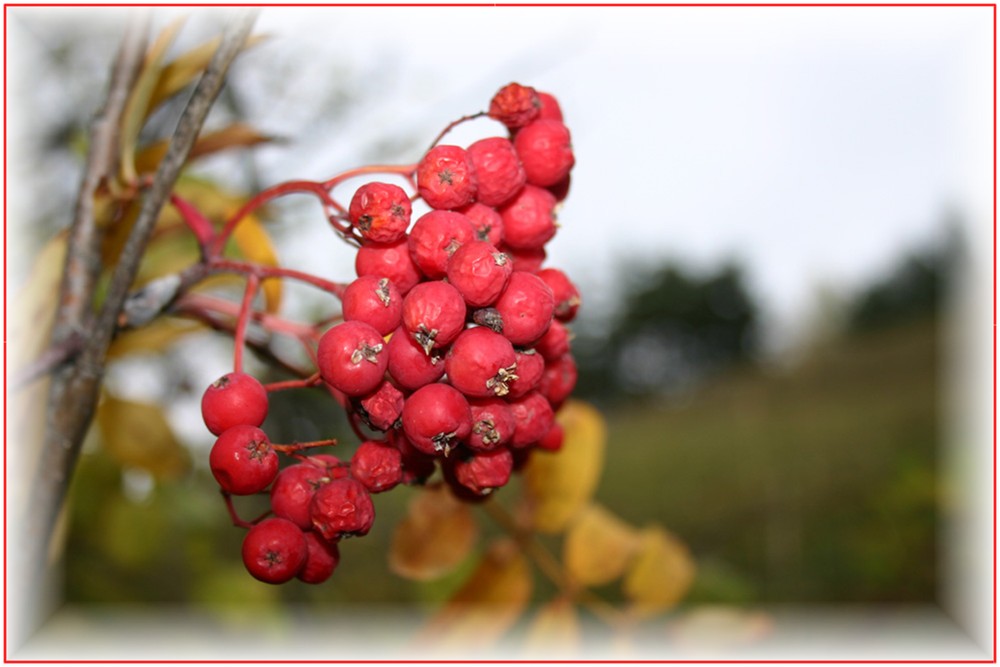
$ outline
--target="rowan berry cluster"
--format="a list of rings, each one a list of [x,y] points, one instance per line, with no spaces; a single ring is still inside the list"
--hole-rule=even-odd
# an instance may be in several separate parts
[[[581,301],[577,289],[561,269],[545,266],[545,245],[556,234],[556,209],[568,192],[574,155],[559,105],[552,96],[512,82],[494,96],[485,115],[505,125],[508,135],[484,138],[464,147],[436,143],[406,175],[415,192],[379,180],[357,188],[343,216],[359,246],[355,264],[357,278],[340,289],[343,320],[321,334],[315,354],[317,378],[346,409],[363,441],[347,462],[328,454],[304,454],[304,449],[329,442],[277,446],[260,428],[268,411],[268,392],[260,382],[243,372],[229,373],[206,390],[202,404],[206,425],[218,437],[210,454],[211,469],[226,497],[269,492],[272,516],[249,524],[242,557],[252,576],[275,584],[295,578],[315,584],[328,578],[338,564],[340,539],[368,534],[375,514],[371,496],[402,484],[423,484],[438,471],[457,497],[476,502],[506,484],[535,448],[559,449],[563,434],[553,415],[573,389],[577,374],[568,327]],[[431,210],[411,221],[416,200],[422,200]],[[279,452],[296,461],[280,469]]]

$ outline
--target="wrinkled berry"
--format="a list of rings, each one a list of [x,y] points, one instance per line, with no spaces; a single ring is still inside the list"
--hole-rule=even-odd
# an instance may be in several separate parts
[[[538,117],[541,107],[541,101],[534,88],[515,83],[510,83],[499,90],[491,100],[488,113],[489,117],[502,123],[510,129],[523,127]]]
[[[463,331],[454,341],[445,359],[445,369],[450,383],[468,397],[506,396],[509,391],[509,383],[516,378],[516,358],[514,349],[509,340],[485,327],[475,327]]]
[[[476,202],[463,208],[459,211],[468,218],[473,226],[476,240],[488,242],[498,248],[503,240],[503,221],[499,213],[495,208]]]
[[[513,143],[525,171],[528,183],[543,187],[554,185],[567,176],[575,163],[569,130],[564,124],[556,120],[536,120],[518,131]]]
[[[489,243],[482,241],[471,241],[461,246],[452,256],[448,262],[447,273],[448,280],[461,294],[468,306],[475,308],[483,307],[492,304],[499,296],[505,286],[513,270],[513,264],[507,256]]]
[[[518,448],[526,447],[535,443],[546,435],[554,422],[554,415],[552,407],[546,398],[537,391],[533,391],[520,398],[512,400],[509,403],[515,419],[515,432],[509,443],[511,447]]]
[[[320,488],[315,494],[311,503],[311,516],[313,528],[328,540],[351,536],[362,536],[368,533],[374,521],[374,507],[368,490],[358,481],[349,477],[334,480]]]
[[[366,441],[360,445],[352,457],[350,468],[352,477],[363,484],[370,492],[377,493],[391,489],[402,481],[402,456],[399,450],[384,442],[372,441]]]
[[[365,240],[380,243],[392,243],[404,237],[410,222],[411,204],[409,197],[403,189],[396,185],[378,182],[373,182],[361,186],[354,194],[349,206],[349,219]]]
[[[577,288],[562,270],[555,268],[543,268],[536,273],[552,290],[555,302],[554,316],[561,321],[569,322],[574,319],[581,303],[580,294]]]
[[[468,449],[479,452],[491,451],[508,443],[513,435],[515,427],[515,421],[513,413],[505,400],[496,398],[490,399],[477,399],[469,401],[472,418],[472,431],[466,443]]]
[[[428,151],[418,164],[416,173],[418,193],[432,209],[454,209],[467,205],[475,199],[477,190],[477,180],[473,165],[468,158],[466,150],[458,146],[446,145],[438,145]]]
[[[454,286],[442,281],[430,281],[419,284],[408,293],[403,302],[403,326],[429,356],[432,349],[446,346],[454,340],[464,328],[466,315],[466,304],[460,293]]]
[[[410,233],[408,243],[410,254],[414,263],[425,276],[433,280],[443,278],[446,273],[448,260],[459,247],[475,238],[475,230],[470,220],[463,214],[452,211],[431,211],[418,219]]]
[[[331,480],[326,468],[307,462],[287,466],[280,471],[274,481],[270,494],[271,508],[276,516],[290,520],[301,528],[306,529],[311,528],[310,503],[315,492],[325,483]]]
[[[494,305],[502,321],[502,334],[515,345],[530,345],[544,334],[553,319],[554,303],[551,289],[536,275],[515,270],[511,275],[507,286]]]
[[[387,431],[394,427],[400,417],[404,400],[404,394],[388,381],[382,381],[374,392],[358,400],[358,411],[363,420],[374,429],[382,431]],[[385,351],[389,356],[389,367],[391,375],[391,346]],[[421,350],[421,356],[426,357]]]
[[[421,274],[410,255],[408,237],[404,237],[397,242],[390,244],[381,244],[367,243],[359,249],[355,258],[355,268],[358,276],[373,276],[377,278],[388,278],[397,289],[401,295],[404,295],[421,280]]]
[[[500,137],[490,137],[472,143],[467,150],[468,157],[474,167],[478,183],[476,201],[488,206],[499,206],[513,197],[526,183],[526,175],[514,146],[508,139]]]

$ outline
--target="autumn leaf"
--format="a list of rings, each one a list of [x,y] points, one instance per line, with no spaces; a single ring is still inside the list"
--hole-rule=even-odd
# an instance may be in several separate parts
[[[581,511],[568,530],[563,546],[563,561],[568,572],[575,582],[587,586],[606,584],[622,576],[640,545],[639,532],[606,509],[596,504],[591,504]]]
[[[162,352],[182,338],[192,333],[207,330],[201,324],[184,320],[165,318],[160,318],[141,328],[123,331],[116,336],[111,345],[108,352],[108,359],[116,359],[134,354],[153,354]]]
[[[190,464],[190,458],[187,451],[176,438],[166,419],[160,406],[119,399],[109,395],[99,406],[97,420],[105,449],[121,465],[142,468],[159,479],[174,478],[186,472]]]
[[[691,587],[695,574],[695,564],[687,547],[676,537],[659,526],[651,526],[641,532],[638,551],[623,580],[623,592],[632,603],[632,612],[638,616],[651,616],[671,608],[680,602]]]
[[[179,56],[162,68],[153,91],[150,97],[149,108],[154,109],[165,100],[178,92],[198,78],[207,66],[221,42],[221,38],[215,38],[190,50]],[[259,35],[249,36],[242,50],[249,49],[265,40],[267,36]]]
[[[478,531],[478,526],[468,505],[457,500],[444,485],[425,488],[410,501],[407,514],[396,527],[389,553],[389,565],[393,572],[408,579],[423,581],[437,579],[450,573],[466,559],[474,547]]]
[[[563,531],[577,514],[590,500],[596,488],[602,470],[606,440],[606,427],[603,417],[593,406],[580,401],[570,400],[557,413],[556,418],[564,430],[564,445],[556,452],[535,450],[524,471],[525,489],[529,515],[535,530],[544,533],[557,533]]]

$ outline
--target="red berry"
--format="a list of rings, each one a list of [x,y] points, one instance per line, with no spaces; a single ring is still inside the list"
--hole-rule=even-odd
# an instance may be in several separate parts
[[[554,316],[562,322],[571,322],[575,317],[581,302],[580,294],[577,288],[570,280],[563,271],[556,268],[543,268],[536,273],[552,290],[555,302]]]
[[[514,271],[522,271],[530,273],[534,273],[540,270],[547,256],[544,247],[529,249],[517,249],[509,247],[505,244],[500,244],[499,249],[507,255],[512,261]]]
[[[301,528],[307,529],[311,526],[310,503],[315,492],[325,483],[331,480],[326,467],[307,462],[286,466],[278,473],[270,492],[271,509],[276,516],[290,520]]]
[[[368,533],[373,523],[375,514],[370,494],[363,484],[349,476],[329,482],[316,492],[311,503],[311,515],[313,528],[329,541],[347,536],[362,536]]]
[[[464,328],[466,315],[466,304],[460,293],[454,286],[442,281],[432,281],[419,284],[408,293],[403,302],[403,326],[429,356],[431,349],[446,346],[454,340]]]
[[[384,277],[389,279],[397,289],[401,295],[405,295],[409,290],[421,280],[421,274],[410,256],[408,238],[404,237],[400,240],[391,244],[379,244],[367,243],[359,249],[355,258],[355,264],[356,272],[359,277],[368,275],[380,278]]]
[[[532,185],[526,185],[516,197],[499,209],[504,224],[504,243],[512,248],[525,249],[533,249],[540,248],[556,234],[556,218],[554,212],[556,202],[555,198],[548,190]]]
[[[375,430],[385,431],[392,429],[400,418],[404,399],[403,393],[389,382],[384,380],[374,392],[358,400],[358,411],[364,421]],[[386,352],[389,356],[389,364],[386,368],[391,368],[391,343]],[[420,356],[427,358],[421,351]]]
[[[279,468],[279,460],[266,434],[259,428],[247,425],[238,425],[226,430],[218,437],[211,450],[209,460],[212,473],[223,490],[234,495],[248,495],[257,493],[263,490],[274,480]]]
[[[418,164],[416,173],[418,192],[430,207],[436,209],[455,209],[471,203],[476,198],[477,180],[473,165],[468,158],[466,150],[458,146],[446,145],[438,145],[428,151]]]
[[[523,448],[535,443],[546,435],[554,422],[554,412],[547,399],[537,391],[533,391],[520,398],[509,401],[515,420],[515,431],[509,446],[516,448]]]
[[[448,280],[461,294],[467,305],[474,308],[482,307],[492,304],[499,296],[506,284],[513,269],[513,265],[509,258],[492,245],[483,241],[470,241],[461,246],[452,256],[448,262],[447,275]]]
[[[413,262],[424,275],[433,280],[443,278],[446,273],[448,260],[459,247],[475,238],[475,230],[470,220],[462,214],[454,211],[432,211],[418,218],[411,231],[408,242],[409,250]]]
[[[243,541],[242,548],[242,559],[249,573],[255,578],[266,583],[277,584],[289,581],[297,575],[306,561],[308,548],[305,536],[300,528],[290,521],[280,518],[268,518],[250,528]]]
[[[363,484],[370,492],[376,493],[388,490],[399,484],[402,480],[402,456],[399,450],[383,442],[367,441],[360,445],[352,457],[350,469],[352,477]]]
[[[463,208],[459,211],[470,220],[474,228],[475,240],[486,241],[498,248],[503,238],[503,223],[500,215],[495,208],[476,202]]]
[[[327,331],[320,340],[317,354],[319,370],[323,380],[348,396],[360,396],[373,392],[382,380],[387,366],[388,355],[384,351],[384,342],[380,333],[370,325],[359,321],[341,322]]]
[[[475,453],[465,457],[456,457],[453,470],[454,478],[463,486],[478,495],[485,495],[497,488],[505,486],[509,481],[513,466],[513,458],[510,451],[506,448],[500,448],[489,452]]]
[[[537,447],[549,451],[557,451],[561,449],[564,441],[564,429],[558,422],[554,422],[552,426],[546,434],[537,443]]]
[[[390,338],[387,349],[388,355],[388,370],[390,375],[400,387],[409,390],[414,390],[439,379],[444,373],[445,366],[443,358],[437,353],[433,351],[429,355],[425,350],[407,330],[401,327]]]
[[[546,361],[553,360],[569,353],[571,336],[570,332],[563,324],[554,319],[545,334],[535,343],[534,348]]]
[[[523,127],[538,117],[541,107],[541,102],[535,89],[515,83],[511,83],[500,89],[491,100],[488,113],[489,117],[499,121],[511,129]]]
[[[537,120],[520,129],[514,139],[514,146],[523,165],[528,183],[542,187],[555,185],[568,175],[575,162],[569,130],[564,124],[556,120]]]
[[[467,400],[458,390],[451,386],[439,383],[434,383],[423,387],[414,392],[405,402],[402,417],[403,431],[416,449],[426,454],[446,454],[460,442],[466,439],[471,431],[471,411]]]
[[[260,426],[268,414],[268,395],[262,384],[252,376],[237,371],[223,376],[210,385],[203,395],[201,405],[203,418],[207,427],[214,435],[218,435],[233,426],[241,425]]]
[[[548,362],[538,387],[540,392],[551,404],[554,408],[558,408],[569,396],[575,387],[578,377],[577,365],[574,358],[570,353]]]
[[[381,335],[387,335],[400,325],[402,312],[402,297],[389,278],[368,275],[359,277],[347,286],[342,297],[343,316],[346,321],[360,321],[369,324]]]
[[[509,383],[516,378],[516,358],[513,346],[505,337],[485,327],[476,327],[464,330],[454,341],[445,359],[445,367],[449,382],[457,389],[469,397],[478,397],[505,396],[509,391]]]
[[[514,270],[505,289],[493,306],[501,318],[503,335],[515,345],[529,345],[541,337],[545,332],[553,319],[554,303],[551,289],[536,275]]]
[[[548,119],[552,120],[563,121],[563,115],[559,104],[555,97],[548,93],[537,91],[540,103],[540,111],[538,119]]]
[[[396,185],[378,182],[362,185],[355,193],[349,205],[349,216],[352,223],[360,232],[364,239],[379,243],[393,243],[404,236],[409,225],[411,213],[411,203],[409,197],[404,190]]]
[[[473,400],[469,402],[472,418],[472,431],[466,443],[469,449],[479,452],[490,451],[506,444],[513,435],[515,427],[514,415],[506,401],[499,398]]]
[[[313,531],[304,532],[307,546],[306,561],[296,577],[305,583],[316,584],[324,582],[332,575],[339,563],[340,557],[338,544],[326,540]]]
[[[526,181],[526,174],[512,143],[508,139],[500,137],[490,137],[472,143],[467,150],[468,157],[473,165],[478,180],[477,201],[488,206],[498,206],[510,199],[523,187]]]
[[[515,350],[515,355],[517,367],[517,379],[509,383],[509,398],[515,398],[520,397],[532,390],[537,388],[545,369],[545,362],[543,357],[533,349]]]

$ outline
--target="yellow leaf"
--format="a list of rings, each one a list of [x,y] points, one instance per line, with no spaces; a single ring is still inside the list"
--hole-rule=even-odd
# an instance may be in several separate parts
[[[45,244],[40,251],[25,282],[19,290],[10,314],[10,330],[12,366],[17,370],[35,359],[49,344],[51,328],[54,322],[67,248],[67,234],[61,233]]]
[[[278,266],[277,254],[268,234],[260,220],[255,215],[250,215],[243,218],[233,231],[233,239],[243,256],[249,261],[266,266]],[[282,283],[280,279],[266,279],[261,282],[261,288],[265,297],[265,306],[268,313],[276,313],[280,308],[282,293]]]
[[[220,42],[220,38],[215,38],[179,56],[167,65],[163,67],[150,100],[149,109],[154,109],[162,102],[179,91],[199,77],[207,66],[218,47]],[[248,37],[243,49],[248,49],[267,38],[261,34]]]
[[[639,549],[623,580],[623,592],[632,603],[632,611],[639,616],[649,616],[667,610],[680,602],[693,583],[696,567],[689,550],[679,539],[659,526],[654,525],[641,531]]]
[[[234,147],[248,147],[270,141],[274,138],[260,133],[251,126],[243,123],[234,123],[222,129],[201,135],[194,144],[188,158],[189,163],[197,158]],[[162,140],[150,145],[141,150],[135,158],[136,168],[139,173],[150,172],[155,170],[166,153],[170,141]]]
[[[606,446],[606,427],[603,417],[593,406],[580,401],[570,400],[559,411],[556,418],[563,427],[565,434],[563,445],[557,452],[535,450],[525,468],[524,475],[528,511],[535,530],[545,533],[557,533],[565,529],[581,508],[589,502],[596,488],[603,466],[604,451]]]
[[[517,621],[530,600],[533,584],[529,564],[514,541],[506,538],[493,543],[474,572],[447,604],[430,620],[423,638],[428,646],[439,650],[469,646],[481,647],[490,645],[502,637]]]
[[[184,473],[191,463],[187,450],[178,442],[158,405],[127,401],[108,396],[99,406],[97,418],[105,450],[122,465],[142,468],[159,479],[174,478]]]
[[[127,184],[135,183],[137,179],[135,156],[138,138],[151,107],[150,102],[160,77],[163,58],[184,22],[183,18],[174,21],[163,30],[151,46],[145,57],[142,69],[131,90],[123,115],[120,136],[120,169],[122,181]]]
[[[137,329],[126,331],[116,336],[109,349],[108,354],[108,359],[116,359],[133,354],[146,354],[162,352],[181,338],[191,333],[205,330],[204,326],[198,323],[183,320],[166,318],[159,318],[147,325]]]
[[[564,552],[563,559],[568,572],[575,581],[585,586],[601,585],[611,582],[622,575],[640,544],[638,531],[599,505],[591,504],[579,514],[568,530],[563,546]]]
[[[442,484],[422,491],[410,501],[406,517],[396,526],[389,554],[390,570],[407,579],[425,581],[442,577],[457,568],[470,553],[475,544],[478,528],[469,506],[456,499]]]
[[[528,627],[525,642],[525,650],[533,656],[542,653],[556,652],[560,654],[579,648],[581,641],[581,632],[579,619],[576,609],[570,601],[564,598],[557,598],[540,609]]]

